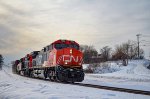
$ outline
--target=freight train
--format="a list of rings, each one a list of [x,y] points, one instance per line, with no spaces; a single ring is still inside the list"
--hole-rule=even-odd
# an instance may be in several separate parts
[[[13,62],[12,69],[14,73],[17,73],[24,76],[34,77],[42,74],[45,79],[49,79],[53,81],[70,82],[82,82],[84,79],[84,72],[82,67],[83,59],[83,54],[79,49],[80,45],[76,42],[71,40],[58,40],[45,47],[40,51],[34,51],[28,54],[24,57],[20,59]]]

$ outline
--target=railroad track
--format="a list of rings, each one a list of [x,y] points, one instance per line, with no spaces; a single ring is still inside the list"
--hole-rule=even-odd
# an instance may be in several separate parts
[[[146,95],[150,96],[150,91],[146,91],[133,89],[121,88],[107,86],[95,85],[91,84],[77,83],[69,83],[65,82],[51,81],[56,83],[67,84],[79,86],[81,86],[93,88],[101,89],[114,91],[123,92],[137,94]],[[34,79],[42,80],[46,81],[50,81],[49,79],[37,78],[36,76],[35,78],[31,78]],[[26,78],[30,78],[32,77],[28,77]],[[25,77],[27,76],[22,76]]]
[[[137,94],[146,95],[150,96],[150,91],[137,90],[133,89],[122,88],[112,87],[107,86],[95,85],[89,84],[77,83],[72,84],[75,85],[88,87],[100,89],[102,89],[114,91],[124,92],[129,93]]]

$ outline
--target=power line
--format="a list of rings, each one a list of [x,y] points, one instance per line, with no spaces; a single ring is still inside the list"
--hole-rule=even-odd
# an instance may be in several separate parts
[[[149,47],[150,45],[146,44],[142,45],[139,46],[142,46]]]
[[[141,40],[141,42],[146,42],[150,43],[150,41],[145,40]]]
[[[143,43],[141,44],[150,45],[150,43]]]
[[[150,37],[150,35],[142,35],[142,37]]]

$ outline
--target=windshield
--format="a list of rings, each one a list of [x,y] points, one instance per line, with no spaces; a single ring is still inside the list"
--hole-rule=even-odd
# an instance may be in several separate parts
[[[78,50],[79,50],[79,46],[74,44],[55,44],[55,48],[57,49],[70,48],[74,48]]]

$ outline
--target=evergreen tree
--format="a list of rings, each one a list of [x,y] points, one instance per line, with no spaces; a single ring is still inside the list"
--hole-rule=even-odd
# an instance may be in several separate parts
[[[2,70],[2,66],[4,62],[2,61],[4,60],[2,55],[0,53],[0,70]]]

